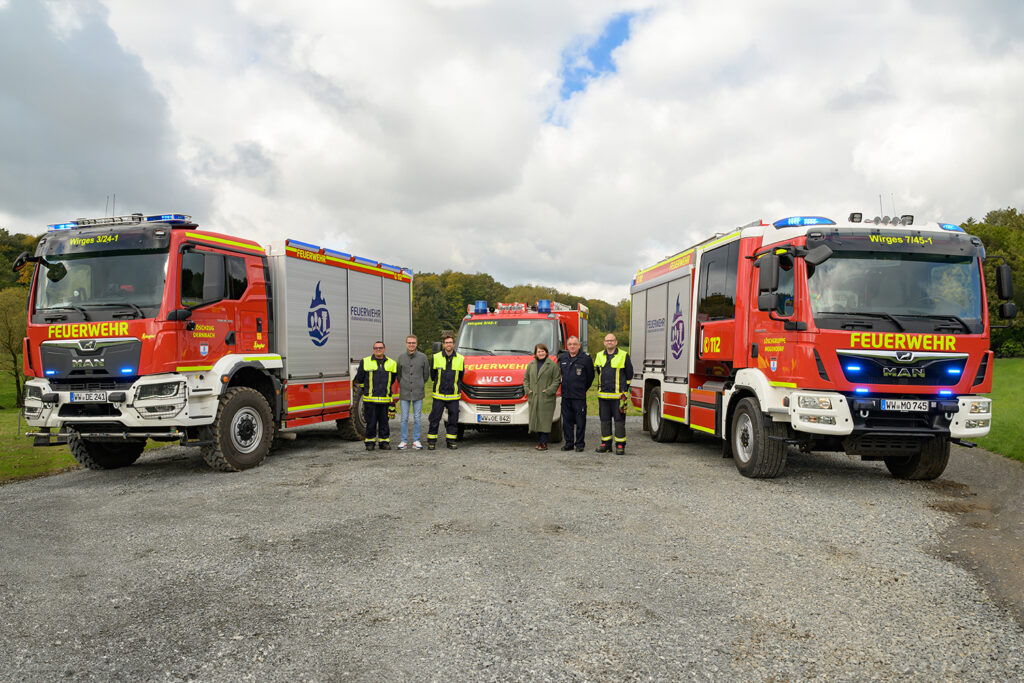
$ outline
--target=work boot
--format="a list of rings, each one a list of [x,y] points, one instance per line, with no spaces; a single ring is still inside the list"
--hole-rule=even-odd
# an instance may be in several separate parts
[[[575,449],[576,452],[583,452],[585,449],[585,447],[581,445],[582,446],[576,446]]]
[[[458,444],[452,441],[447,441],[445,446],[449,449],[454,450],[458,450]]]
[[[379,445],[379,449],[382,450],[390,450],[390,443],[388,442],[380,442]]]
[[[625,444],[616,444],[615,449],[616,454],[619,455],[623,455],[625,452]]]
[[[568,443],[565,443],[561,448],[562,451],[572,451],[574,448],[574,446]]]
[[[429,440],[428,442],[427,449],[432,451],[435,450],[436,444],[435,440]]]
[[[601,453],[607,453],[611,451],[611,447],[609,443],[602,442],[600,446],[594,452]]]
[[[365,442],[365,447],[367,451],[373,451],[375,447],[375,443],[371,442]]]

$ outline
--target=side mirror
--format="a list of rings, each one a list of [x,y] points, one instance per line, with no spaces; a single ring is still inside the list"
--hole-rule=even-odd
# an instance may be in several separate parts
[[[15,272],[20,271],[30,260],[30,255],[28,251],[24,251],[16,258],[11,269]]]
[[[1004,263],[996,268],[996,288],[998,297],[1002,300],[1008,300],[1013,298],[1013,287],[1011,270],[1009,265]]]
[[[1014,302],[1005,302],[999,306],[998,312],[1000,319],[1011,319],[1016,317],[1017,309]]]
[[[778,289],[779,281],[779,268],[780,264],[778,255],[769,253],[761,256],[756,263],[760,270],[758,282],[759,292],[773,292]],[[760,296],[759,298],[759,309],[760,307]]]
[[[759,294],[757,302],[758,311],[764,311],[769,312],[777,310],[779,306],[779,294],[775,292],[768,292]]]
[[[185,320],[189,319],[192,315],[192,311],[188,309],[177,309],[169,312],[167,316],[167,321],[178,321]]]
[[[821,244],[808,251],[805,256],[805,262],[811,266],[817,266],[829,259],[834,253],[832,249],[827,245]]]

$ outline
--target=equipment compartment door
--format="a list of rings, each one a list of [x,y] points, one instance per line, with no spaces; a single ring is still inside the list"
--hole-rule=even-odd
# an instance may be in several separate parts
[[[382,277],[351,271],[349,280],[350,296],[347,315],[349,320],[350,340],[349,346],[350,360],[354,362],[364,357],[372,354],[372,346],[375,341],[384,340],[382,294]],[[393,358],[404,349],[404,340],[395,349],[386,343],[388,356]]]
[[[692,336],[690,325],[691,301],[691,275],[686,276],[668,283],[668,353],[666,361],[666,376],[674,381],[681,381],[687,377],[689,370],[689,361]]]

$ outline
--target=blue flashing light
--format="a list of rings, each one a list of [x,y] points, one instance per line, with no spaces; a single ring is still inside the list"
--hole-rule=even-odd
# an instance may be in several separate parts
[[[813,216],[794,216],[776,221],[773,226],[777,228],[790,227],[796,227],[822,225],[835,225],[834,221],[828,218]]]
[[[44,371],[45,375],[49,376],[57,374],[57,370],[46,370]]]
[[[952,390],[947,389],[943,389],[939,391],[939,395],[944,396],[950,396],[953,394]]]
[[[78,227],[78,222],[65,222],[67,223],[56,224],[52,224],[48,225],[48,230],[57,230],[72,229]]]
[[[537,311],[540,313],[551,313],[551,301],[546,299],[543,300],[538,300],[537,305]]]
[[[869,389],[865,387],[858,387],[854,389],[857,394],[865,394],[869,393]]]
[[[962,372],[962,368],[958,367],[951,367],[947,369],[947,373],[951,375],[960,375]]]
[[[346,261],[351,260],[352,256],[351,254],[347,253],[324,248],[324,254],[332,256]]]
[[[477,300],[475,303],[474,314],[484,314],[488,312],[488,308],[487,301],[483,300]]]
[[[965,230],[958,225],[954,224],[944,223],[940,223],[939,226],[943,229],[948,231],[965,232]]]
[[[122,367],[120,370],[121,373],[126,375],[128,374],[132,374],[134,371],[134,369],[130,367]]]
[[[382,262],[380,265],[381,268],[394,272],[398,273],[402,272],[400,267],[385,263]]]
[[[320,248],[319,246],[306,243],[300,241],[292,240],[288,240],[287,244],[296,248],[308,251],[319,252]]]
[[[190,216],[179,214],[163,214],[161,215],[152,215],[145,218],[146,222],[162,222],[181,223],[190,221]]]
[[[373,267],[377,267],[379,262],[368,259],[361,257],[356,256],[352,259],[357,263]]]
[[[854,373],[862,371],[862,366],[854,364],[846,365],[846,371]]]

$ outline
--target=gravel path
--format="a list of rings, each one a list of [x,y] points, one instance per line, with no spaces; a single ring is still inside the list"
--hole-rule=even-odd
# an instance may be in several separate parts
[[[211,472],[194,452],[172,446],[146,455],[133,467],[113,472],[81,471],[0,487],[0,677],[4,679],[197,680],[634,680],[1024,680],[1024,628],[953,555],[942,533],[957,521],[942,505],[963,495],[957,484],[897,482],[880,465],[838,456],[792,456],[785,477],[759,482],[740,477],[717,443],[655,444],[631,417],[629,453],[623,457],[532,450],[532,440],[471,433],[459,451],[369,453],[322,430],[307,430],[258,469],[234,475]]]

